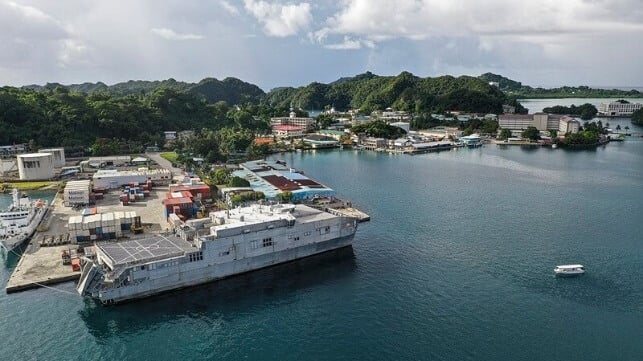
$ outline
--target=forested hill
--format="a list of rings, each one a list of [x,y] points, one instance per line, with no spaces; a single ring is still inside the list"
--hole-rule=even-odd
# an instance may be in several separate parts
[[[328,106],[332,106],[339,110],[360,109],[365,112],[391,107],[398,110],[421,111],[459,110],[488,113],[502,113],[502,103],[508,102],[506,95],[497,88],[489,85],[487,81],[475,77],[465,76],[457,77],[447,76],[420,78],[408,72],[403,72],[396,76],[379,76],[368,72],[349,78],[342,78],[330,84],[312,83],[304,87],[295,88],[287,87],[274,89],[267,94],[264,101],[269,105],[286,106],[291,104],[304,109],[323,109]]]
[[[125,82],[119,83],[109,86],[101,82],[64,85],[57,83],[49,83],[44,86],[34,85],[25,86],[24,88],[40,91],[45,90],[53,90],[58,87],[65,88],[73,92],[83,93],[89,95],[97,93],[108,94],[114,96],[143,95],[148,95],[160,88],[167,88],[192,94],[203,98],[209,102],[214,103],[218,101],[225,101],[231,105],[246,103],[248,102],[258,104],[264,98],[265,94],[259,87],[253,84],[242,81],[236,78],[228,77],[223,80],[219,80],[214,78],[207,78],[202,80],[198,83],[190,83],[177,81],[171,78],[166,80],[155,81],[132,80]]]
[[[180,82],[173,79],[158,81],[148,81],[134,80],[109,86],[101,82],[66,85],[51,83],[44,86],[32,85],[24,88],[40,91],[51,91],[57,88],[65,88],[70,91],[89,95],[102,94],[118,97],[131,95],[146,96],[161,88],[165,88],[190,94],[203,99],[209,103],[224,101],[230,106],[240,104],[260,104],[279,108],[293,106],[307,110],[334,107],[338,110],[359,109],[366,113],[391,107],[397,110],[404,110],[413,112],[457,110],[486,113],[501,113],[503,103],[513,103],[497,88],[489,85],[487,81],[475,77],[465,76],[458,77],[448,76],[420,78],[408,72],[403,72],[396,76],[381,76],[368,72],[353,77],[341,78],[329,84],[314,82],[306,86],[296,88],[290,87],[276,88],[266,93],[256,85],[233,78],[226,78],[222,80],[207,78],[197,83]]]
[[[605,89],[591,88],[587,86],[577,86],[579,87],[566,86],[554,88],[542,88],[538,87],[534,88],[523,84],[500,75],[489,73],[485,73],[478,77],[485,82],[496,82],[501,90],[511,96],[522,98],[587,98],[618,97],[642,97],[643,93],[636,90]]]

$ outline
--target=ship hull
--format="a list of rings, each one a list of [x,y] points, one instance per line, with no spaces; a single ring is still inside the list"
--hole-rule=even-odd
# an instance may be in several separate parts
[[[136,285],[106,289],[98,292],[98,298],[100,302],[106,305],[116,304],[152,296],[170,291],[202,284],[290,262],[352,246],[354,233],[347,236],[319,242],[303,245],[299,247],[287,249],[251,258],[245,258],[224,263],[214,264],[190,270],[182,270],[157,279],[150,279]]]

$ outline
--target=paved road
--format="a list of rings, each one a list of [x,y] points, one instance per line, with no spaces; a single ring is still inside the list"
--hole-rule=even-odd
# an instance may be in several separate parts
[[[162,167],[171,171],[173,175],[181,175],[183,174],[183,170],[173,167],[171,162],[161,157],[159,152],[147,152],[146,155],[157,163]]]

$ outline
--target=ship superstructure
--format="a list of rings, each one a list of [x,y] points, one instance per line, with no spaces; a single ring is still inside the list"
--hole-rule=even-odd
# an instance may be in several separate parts
[[[47,202],[42,200],[33,201],[26,195],[19,195],[18,190],[13,188],[12,195],[12,203],[6,210],[0,211],[0,247],[8,252],[13,251],[21,245],[33,235],[45,215],[47,208]]]
[[[96,248],[96,260],[86,260],[77,289],[80,294],[97,298],[105,305],[148,296],[170,290],[194,285],[302,258],[351,245],[357,226],[356,218],[335,215],[303,205],[278,204],[274,205],[255,205],[210,213],[211,225],[209,234],[199,236],[194,229],[180,228],[174,234],[158,235],[148,238],[115,243],[97,243]]]

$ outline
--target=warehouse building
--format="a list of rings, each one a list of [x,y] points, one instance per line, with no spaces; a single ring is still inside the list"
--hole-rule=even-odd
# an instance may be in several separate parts
[[[20,180],[46,180],[51,179],[54,175],[54,168],[53,155],[50,153],[31,153],[29,154],[21,154],[17,155],[18,168]]]

